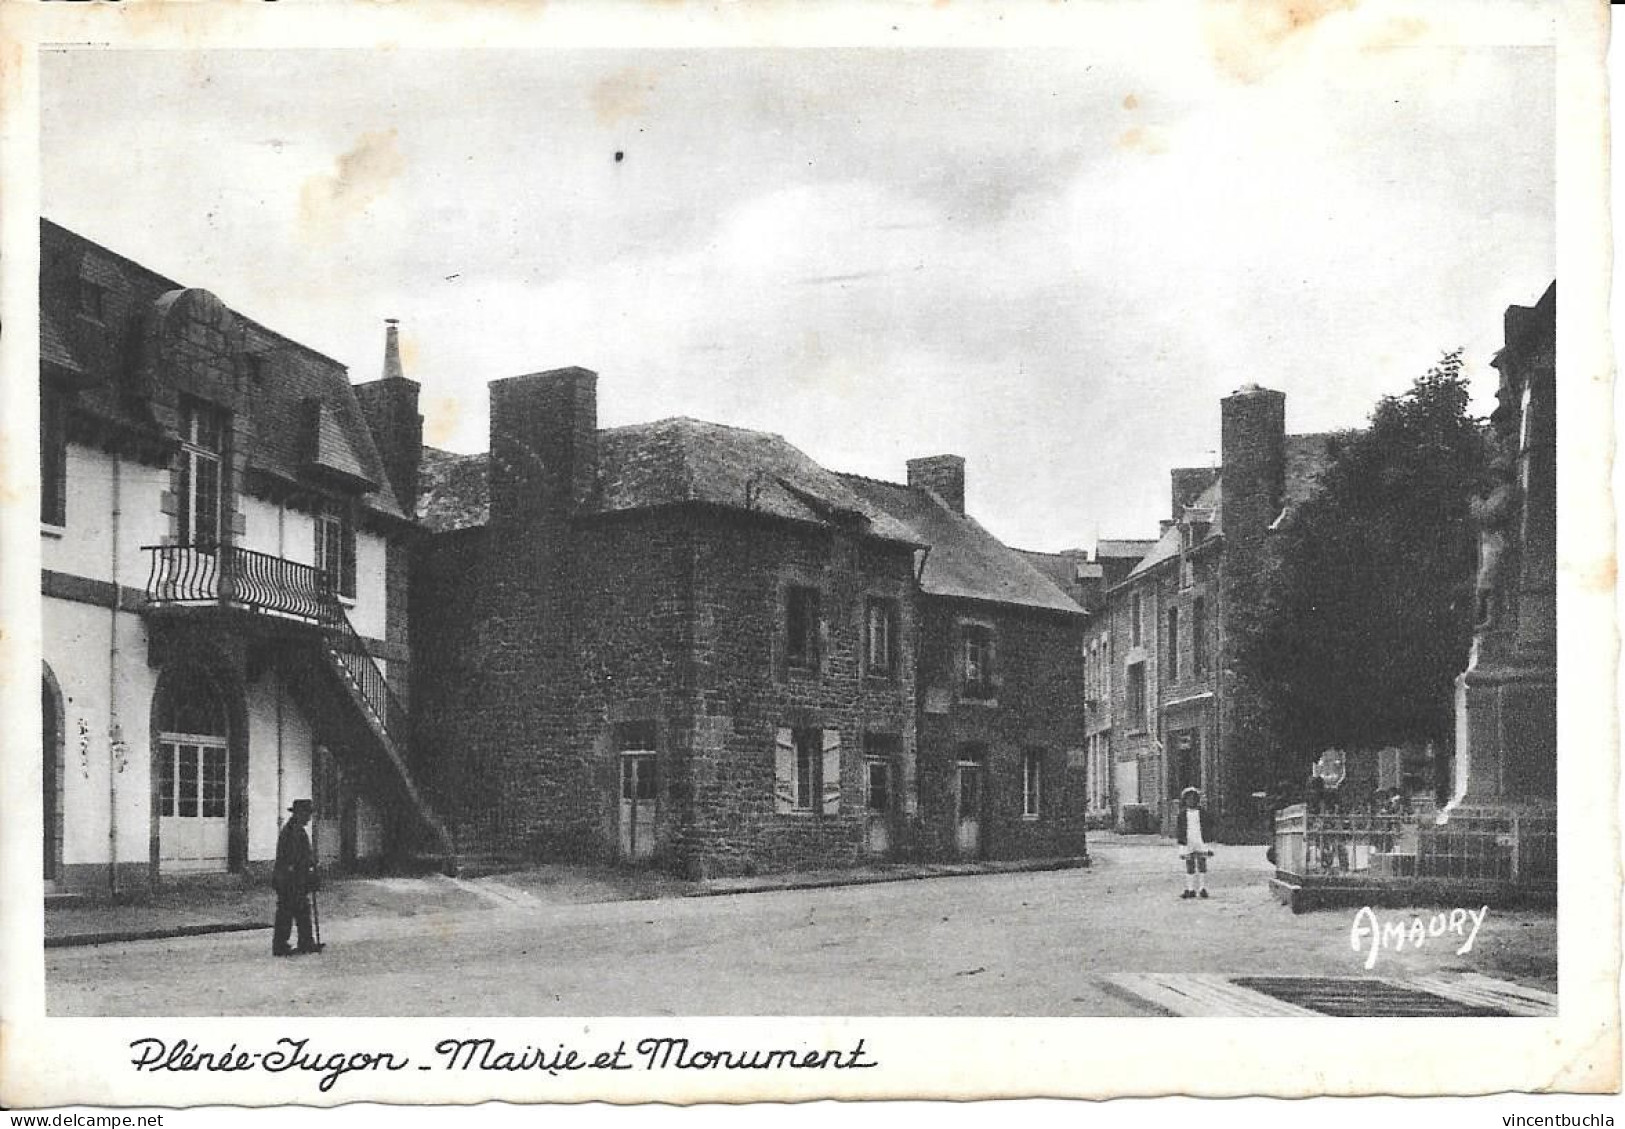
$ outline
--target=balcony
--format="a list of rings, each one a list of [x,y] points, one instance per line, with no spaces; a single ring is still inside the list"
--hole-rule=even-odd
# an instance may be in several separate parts
[[[271,555],[226,544],[146,546],[151,562],[145,595],[150,608],[228,608],[325,626],[342,617],[330,574],[319,569]]]

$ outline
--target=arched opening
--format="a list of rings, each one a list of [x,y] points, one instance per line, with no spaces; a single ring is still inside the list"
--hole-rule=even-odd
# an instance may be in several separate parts
[[[48,665],[43,668],[41,707],[42,739],[41,743],[42,771],[43,878],[48,892],[61,877],[63,857],[64,710],[61,691]]]
[[[157,866],[164,873],[239,870],[245,857],[246,756],[234,733],[233,718],[237,715],[220,683],[201,668],[189,666],[169,672],[160,680],[156,699],[152,781]]]

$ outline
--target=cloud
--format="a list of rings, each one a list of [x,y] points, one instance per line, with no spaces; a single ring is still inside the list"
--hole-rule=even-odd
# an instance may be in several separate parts
[[[337,157],[332,171],[311,175],[299,191],[299,231],[307,243],[326,245],[395,185],[406,170],[406,161],[399,148],[397,128],[362,134],[352,148]]]

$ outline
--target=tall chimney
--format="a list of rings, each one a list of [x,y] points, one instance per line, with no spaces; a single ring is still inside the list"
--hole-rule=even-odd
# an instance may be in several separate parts
[[[931,491],[956,514],[965,514],[965,459],[956,455],[939,455],[907,460],[908,484],[911,488],[923,488]]]
[[[491,522],[494,526],[565,517],[588,504],[595,494],[597,474],[597,433],[596,372],[573,367],[490,381],[490,434],[489,465]]]
[[[385,318],[386,334],[385,357],[382,379],[404,379],[400,357],[398,334],[398,318]]]
[[[1285,394],[1250,384],[1221,401],[1221,461],[1223,482],[1222,531],[1228,541],[1261,537],[1280,512],[1284,489],[1285,455]]]
[[[419,491],[419,474],[422,450],[422,418],[418,410],[420,389],[417,383],[404,377],[399,352],[397,319],[386,319],[386,338],[383,374],[379,380],[355,385],[354,391],[381,458],[386,476],[404,512],[410,516],[415,514]]]

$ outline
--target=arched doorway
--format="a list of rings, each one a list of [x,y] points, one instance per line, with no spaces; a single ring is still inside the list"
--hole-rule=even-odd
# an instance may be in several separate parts
[[[246,760],[233,740],[232,712],[219,684],[200,670],[188,667],[166,674],[159,686],[153,773],[156,861],[161,872],[219,872],[238,869],[242,862],[246,811]]]
[[[42,841],[43,875],[46,890],[50,892],[61,877],[63,851],[63,767],[64,713],[61,692],[50,669],[47,665],[43,670],[41,706],[42,741]]]

